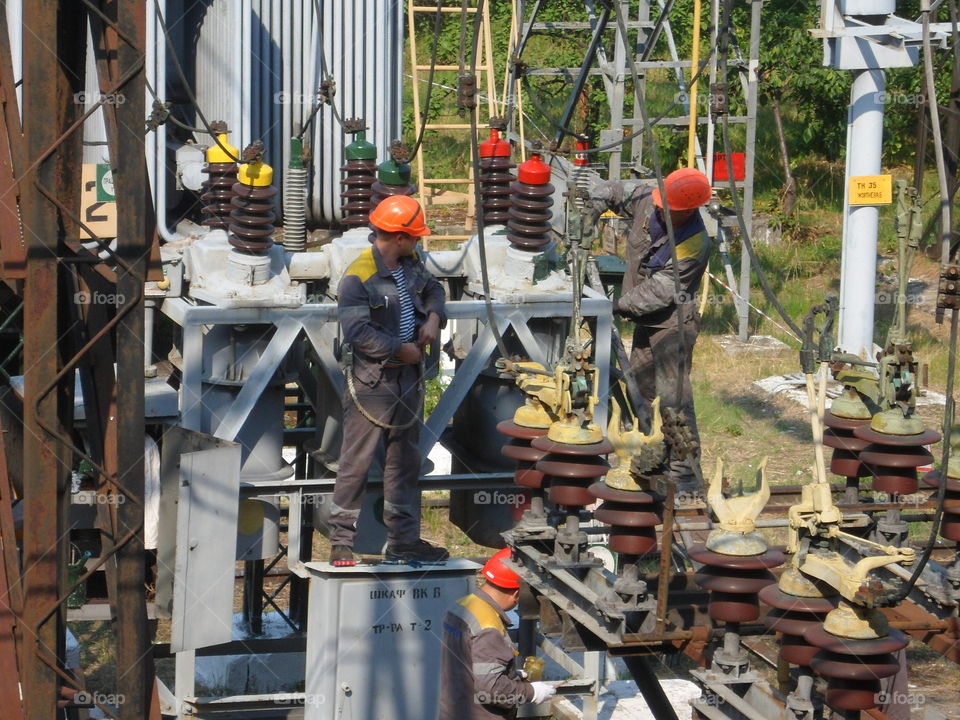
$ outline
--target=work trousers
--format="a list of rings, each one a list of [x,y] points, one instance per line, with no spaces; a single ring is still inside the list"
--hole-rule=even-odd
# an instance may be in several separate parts
[[[330,518],[332,544],[352,547],[363,497],[367,483],[369,470],[382,441],[385,452],[383,467],[384,506],[383,515],[389,545],[408,544],[420,538],[420,508],[417,486],[421,463],[419,447],[421,400],[421,388],[418,365],[407,365],[395,368],[384,368],[379,382],[372,387],[355,380],[355,388],[359,402],[370,416],[387,425],[400,426],[408,424],[413,417],[418,418],[404,429],[384,429],[373,423],[361,414],[348,390],[343,394],[343,438]]]
[[[634,331],[630,372],[644,398],[651,403],[658,395],[661,399],[661,411],[669,407],[683,412],[692,435],[699,445],[699,437],[696,420],[690,375],[693,351],[699,331],[700,319],[698,315],[682,325],[682,334],[676,324],[671,323],[666,327],[649,327],[637,324]],[[668,470],[668,478],[675,483],[677,493],[693,493],[702,492],[702,477],[699,471],[699,449],[694,455],[683,460],[671,460]]]

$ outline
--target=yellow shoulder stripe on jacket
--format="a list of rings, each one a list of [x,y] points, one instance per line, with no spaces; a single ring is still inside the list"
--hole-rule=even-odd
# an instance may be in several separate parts
[[[677,245],[677,259],[678,261],[699,256],[704,247],[704,232],[700,232],[683,241]]]
[[[361,282],[365,282],[377,272],[376,262],[373,257],[373,251],[371,247],[363,250],[359,256],[350,264],[345,274],[357,276]]]
[[[475,617],[479,624],[481,629],[493,628],[501,632],[505,631],[501,618],[494,608],[481,598],[472,594],[461,599],[458,603],[466,609],[469,613]]]

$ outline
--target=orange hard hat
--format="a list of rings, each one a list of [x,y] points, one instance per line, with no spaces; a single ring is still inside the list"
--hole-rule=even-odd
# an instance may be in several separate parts
[[[683,168],[670,173],[664,180],[664,185],[670,210],[689,210],[697,208],[703,205],[710,199],[712,192],[710,183],[706,175],[694,168]],[[659,187],[653,190],[652,197],[653,201],[657,207],[664,208]]]
[[[511,557],[511,548],[507,547],[498,551],[487,561],[482,570],[483,576],[491,583],[501,588],[508,589],[517,589],[520,585],[519,575],[505,565],[503,561]]]
[[[419,237],[432,234],[425,223],[423,210],[419,203],[411,197],[406,195],[395,195],[384,198],[373,210],[369,216],[369,223],[379,229],[386,232],[404,232],[410,235]]]

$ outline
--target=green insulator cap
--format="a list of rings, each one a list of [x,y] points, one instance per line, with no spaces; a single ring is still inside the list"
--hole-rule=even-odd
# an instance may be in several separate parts
[[[356,139],[345,148],[345,156],[347,160],[372,160],[376,158],[377,151],[375,145],[366,140],[365,132],[361,131],[357,133]]]
[[[394,159],[390,159],[378,165],[378,180],[382,183],[388,185],[405,185],[409,184],[411,173],[411,167],[407,164],[398,164]]]
[[[304,168],[303,155],[303,141],[299,138],[291,138],[290,143],[290,158],[288,167],[292,169],[300,169]]]

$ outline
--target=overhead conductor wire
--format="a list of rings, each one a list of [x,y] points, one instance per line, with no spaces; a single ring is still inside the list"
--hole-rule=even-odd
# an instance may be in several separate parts
[[[943,516],[947,482],[947,470],[950,454],[950,446],[955,406],[953,396],[958,330],[958,309],[953,307],[951,314],[947,377],[943,423],[943,434],[939,485],[937,491],[936,507],[931,525],[929,538],[919,559],[909,579],[889,602],[894,605],[906,598],[912,590],[924,569],[932,552]],[[947,182],[933,69],[932,52],[930,37],[930,0],[921,0],[925,90],[929,106],[931,128],[940,192],[941,220],[942,266],[950,263],[950,244],[952,232],[951,206]]]
[[[313,0],[313,6],[316,17],[318,40],[318,50],[320,62],[320,68],[321,82],[329,81],[332,76],[328,74],[325,55],[323,32],[323,15],[319,0]],[[320,98],[318,89],[318,98],[310,114],[303,123],[297,139],[301,139],[310,127],[323,104],[329,104],[334,118],[338,125],[343,126],[343,121],[334,103],[332,93]]]
[[[493,335],[502,358],[509,359],[509,354],[502,336],[497,325],[497,320],[490,295],[489,276],[485,245],[483,212],[477,211],[476,218],[481,275],[484,297],[484,302],[488,320],[488,325]],[[473,188],[476,209],[482,208],[482,199],[479,179],[481,174],[479,151],[476,101],[466,108],[470,122],[470,145],[474,179]],[[470,75],[475,76],[479,38],[481,28],[483,5],[484,0],[478,0],[474,18]],[[464,0],[464,7],[461,13],[461,47],[460,51],[461,83],[465,76],[465,48],[466,0]]]
[[[652,125],[649,121],[641,84],[637,73],[635,60],[631,55],[629,63],[636,101],[636,105],[640,112],[643,126],[653,163],[658,189],[663,205],[662,217],[666,228],[670,248],[675,297],[678,308],[677,317],[677,329],[680,346],[679,371],[677,375],[676,398],[683,398],[683,380],[686,375],[688,359],[687,341],[683,333],[683,315],[680,311],[679,300],[682,295],[679,272],[679,263],[676,246],[676,235],[669,207],[669,199],[665,186],[663,173],[657,144]],[[630,48],[629,38],[623,16],[618,5],[616,20],[621,40],[625,47]],[[702,483],[702,475],[698,462],[691,462],[690,467]]]
[[[412,163],[421,147],[429,117],[432,90],[434,85],[434,78],[437,61],[439,34],[441,30],[442,10],[442,0],[437,0],[434,23],[430,65],[427,82],[427,88],[418,135],[406,163]]]

